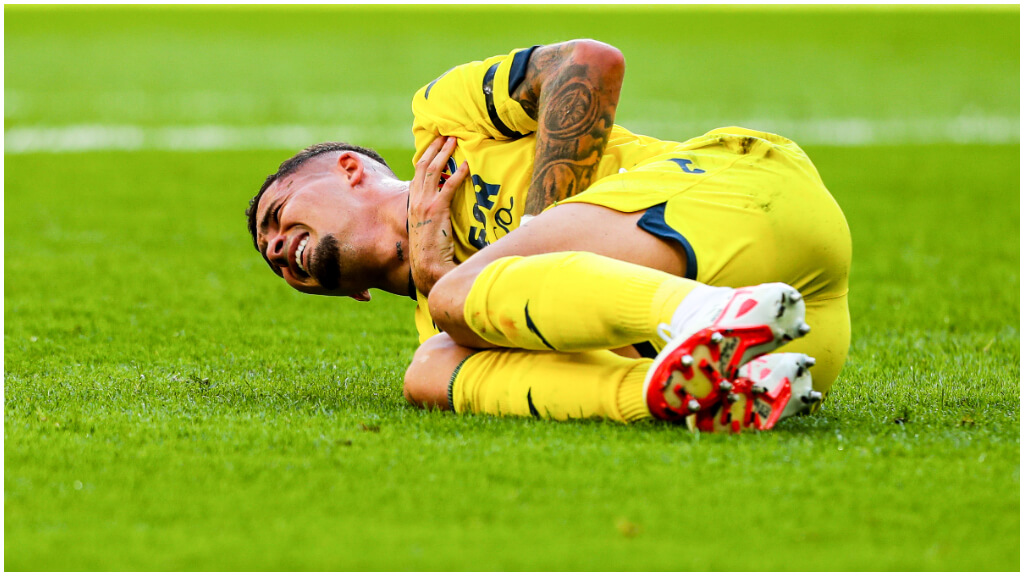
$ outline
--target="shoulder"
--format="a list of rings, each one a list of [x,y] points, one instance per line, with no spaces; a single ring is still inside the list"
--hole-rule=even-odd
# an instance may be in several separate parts
[[[413,97],[412,106],[414,117],[413,129],[417,150],[424,148],[436,134],[457,136],[461,139],[488,138],[498,140],[517,139],[536,130],[536,123],[509,94],[526,78],[530,56],[538,46],[516,49],[508,53],[456,66],[448,70],[419,89]]]

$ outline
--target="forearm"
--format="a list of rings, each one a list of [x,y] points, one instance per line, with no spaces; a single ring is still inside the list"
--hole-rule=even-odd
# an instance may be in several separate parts
[[[620,53],[612,47],[591,41],[582,41],[553,46],[534,55],[530,65],[537,79],[530,91],[524,91],[520,101],[526,111],[538,121],[535,163],[525,207],[525,214],[537,214],[551,204],[583,191],[592,183],[612,130],[624,72],[624,63]]]

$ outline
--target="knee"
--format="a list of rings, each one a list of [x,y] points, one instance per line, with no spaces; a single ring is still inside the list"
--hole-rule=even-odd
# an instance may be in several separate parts
[[[414,365],[410,365],[405,374],[404,378],[403,395],[407,402],[418,407],[422,407],[421,402],[422,393],[421,386],[421,382],[418,378],[418,374],[414,372]]]
[[[459,346],[445,334],[439,334],[427,340],[417,349],[404,377],[403,395],[408,402],[422,408],[451,409],[448,400],[448,385],[455,368],[473,352]]]
[[[430,368],[431,350],[436,347],[431,338],[424,343],[415,352],[413,358],[404,375],[403,395],[408,402],[419,407],[425,407],[425,403],[431,395],[432,372]]]

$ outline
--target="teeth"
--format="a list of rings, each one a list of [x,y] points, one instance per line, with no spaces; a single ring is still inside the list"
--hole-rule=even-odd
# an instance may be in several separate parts
[[[302,256],[309,239],[308,235],[307,237],[302,240],[296,250],[294,255],[296,262],[298,266],[304,273],[309,274],[304,265],[303,264]]]

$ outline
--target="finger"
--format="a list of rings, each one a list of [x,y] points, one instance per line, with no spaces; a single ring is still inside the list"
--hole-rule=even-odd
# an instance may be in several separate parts
[[[435,175],[439,175],[443,170],[455,148],[456,142],[456,138],[450,137],[445,140],[442,147],[429,165],[427,171],[428,177],[433,179]],[[435,189],[437,184],[436,180],[432,180],[426,184],[434,184]]]
[[[423,190],[423,186],[429,164],[435,157],[438,151],[445,141],[443,137],[437,136],[428,146],[416,164],[414,176],[410,186],[410,192],[411,200],[414,201],[419,197]],[[434,186],[436,189],[436,182]]]
[[[441,136],[436,136],[425,150],[417,164],[427,165],[436,155],[438,151],[447,141],[447,137]]]
[[[433,140],[427,147],[422,154],[416,164],[417,170],[421,167],[426,167],[434,157],[437,151],[443,143],[440,137]]]
[[[418,176],[427,169],[430,164],[435,158],[438,152],[447,140],[444,137],[438,136],[428,146],[416,164],[416,171]]]
[[[469,172],[468,162],[464,161],[452,175],[448,179],[440,191],[441,198],[447,205],[455,193],[461,186]]]

